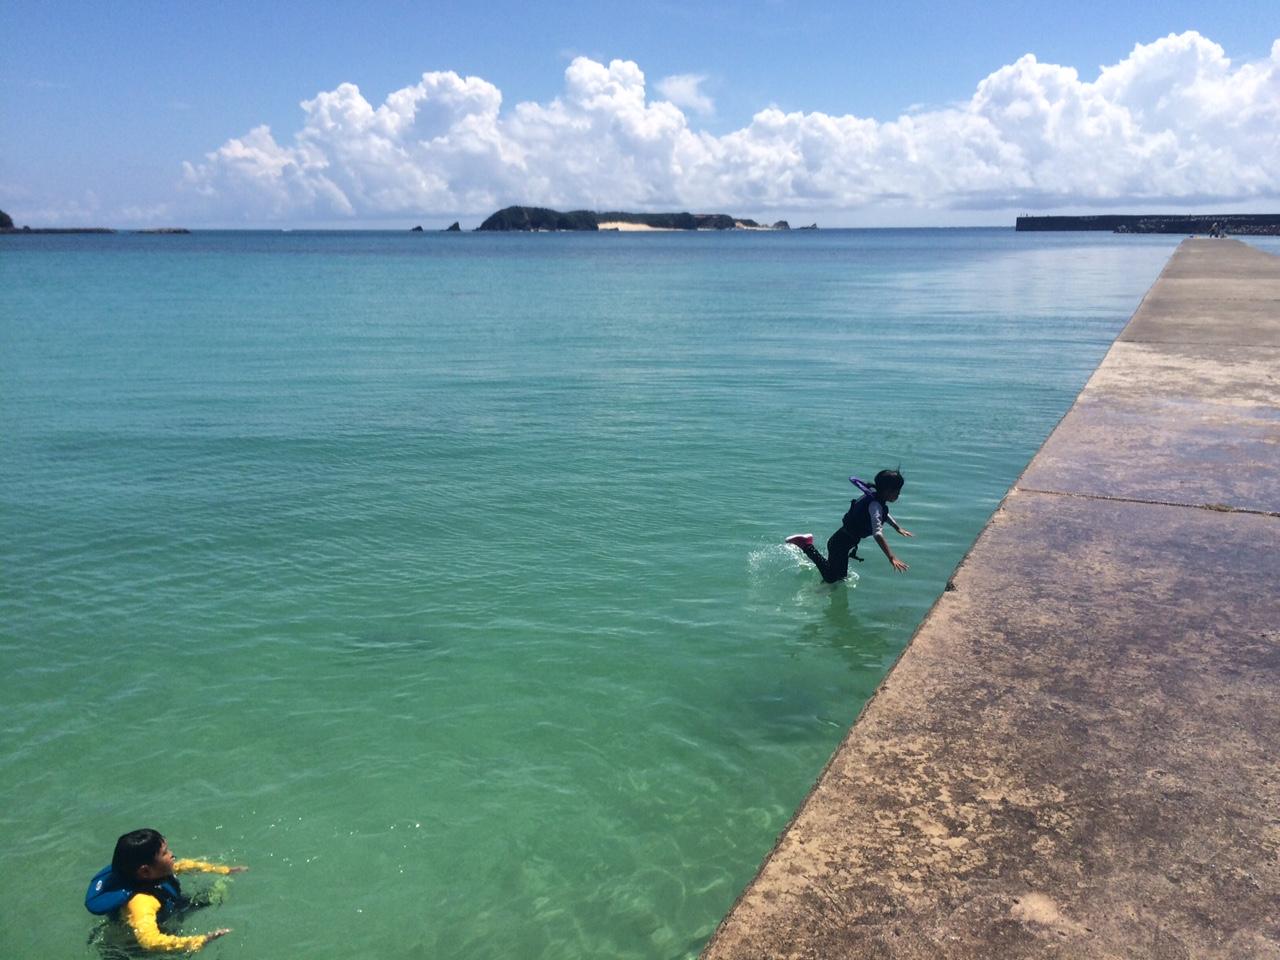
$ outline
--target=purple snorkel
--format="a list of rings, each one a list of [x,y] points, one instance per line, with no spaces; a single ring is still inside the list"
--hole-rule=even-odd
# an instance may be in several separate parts
[[[855,476],[850,476],[849,481],[865,495],[875,496],[875,488]]]

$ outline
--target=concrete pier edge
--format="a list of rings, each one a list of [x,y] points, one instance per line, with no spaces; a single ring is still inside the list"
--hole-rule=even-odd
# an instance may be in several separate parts
[[[862,710],[751,882],[718,927],[701,956],[707,959],[804,957],[1170,957],[1280,958],[1280,456],[1280,259],[1233,240],[1188,240],[1179,246],[1082,391],[1006,495],[899,658]]]

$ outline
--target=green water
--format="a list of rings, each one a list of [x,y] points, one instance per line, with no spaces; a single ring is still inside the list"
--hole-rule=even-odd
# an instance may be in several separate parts
[[[253,958],[674,958],[695,954],[735,898],[998,501],[1075,396],[1179,239],[950,230],[741,235],[564,235],[250,234],[0,238],[0,543],[4,586],[0,601],[0,813],[6,864],[0,882],[0,955],[95,959],[82,892],[121,832],[148,824],[165,832],[177,854],[248,864],[221,905],[190,917],[183,930],[235,929],[204,955]],[[854,582],[829,587],[781,538],[797,531],[831,534],[854,492],[846,477],[900,464],[908,482],[894,514],[918,536],[893,543],[912,570],[898,577],[871,546]]]

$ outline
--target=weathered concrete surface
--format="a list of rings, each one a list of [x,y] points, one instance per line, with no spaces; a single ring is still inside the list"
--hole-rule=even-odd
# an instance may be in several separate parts
[[[1180,247],[1091,381],[992,519],[900,660],[848,734],[798,814],[704,952],[707,959],[764,958],[1280,958],[1280,376],[1280,260],[1233,241],[1187,241]]]
[[[1017,487],[1197,505],[1224,505],[1258,511],[1280,511],[1280,279],[1280,260],[1238,242],[1193,241],[1182,244],[1066,417],[1025,472]]]

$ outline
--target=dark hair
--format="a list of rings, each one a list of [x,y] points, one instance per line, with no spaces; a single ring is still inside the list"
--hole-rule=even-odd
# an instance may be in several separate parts
[[[888,495],[900,492],[905,482],[898,468],[893,470],[881,470],[875,476],[873,485],[878,493]]]
[[[140,867],[152,864],[165,842],[165,838],[156,829],[144,828],[127,833],[118,838],[111,864],[113,872],[120,876],[131,880],[136,878]]]

